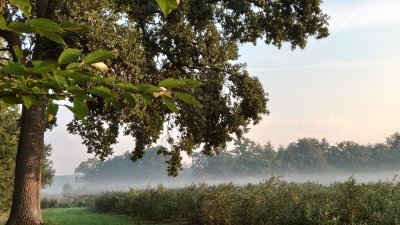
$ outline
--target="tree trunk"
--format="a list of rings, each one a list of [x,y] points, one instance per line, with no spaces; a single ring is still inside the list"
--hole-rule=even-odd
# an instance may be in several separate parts
[[[39,104],[35,105],[28,109],[23,106],[21,120],[21,125],[17,153],[13,197],[10,215],[6,225],[38,225],[42,224],[40,204],[42,157],[44,149],[44,135],[46,128],[46,121],[45,117],[46,111],[46,101]],[[49,8],[53,2],[52,0],[35,0],[36,14],[36,18],[47,18],[52,19],[53,11]],[[41,59],[42,60],[46,59],[48,50],[46,44],[46,39],[37,36],[32,58],[35,60]],[[5,39],[10,47],[16,45],[12,39]],[[18,47],[21,45],[17,43]],[[13,57],[15,61],[17,59]]]
[[[45,116],[46,108],[44,102],[27,109],[24,106],[22,112],[20,136],[18,146],[16,161],[14,188],[12,206],[10,215],[6,225],[40,225],[42,222],[41,218],[40,201],[41,179],[41,173],[42,157],[44,149]]]

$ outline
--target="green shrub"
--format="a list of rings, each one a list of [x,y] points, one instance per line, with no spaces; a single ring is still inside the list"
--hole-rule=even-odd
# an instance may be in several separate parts
[[[156,188],[148,188],[141,190],[131,190],[127,192],[110,192],[99,195],[94,202],[94,209],[101,212],[123,214],[158,223],[163,222],[186,221],[187,224],[214,225],[284,225],[288,224],[295,225],[376,225],[381,224],[385,225],[400,224],[400,184],[393,182],[382,182],[366,184],[359,184],[352,177],[346,182],[333,184],[328,186],[312,183],[290,183],[277,178],[273,178],[256,185],[237,186],[231,183],[214,186],[208,186],[204,184],[197,185],[193,184],[184,188],[176,189],[168,189],[160,185]]]

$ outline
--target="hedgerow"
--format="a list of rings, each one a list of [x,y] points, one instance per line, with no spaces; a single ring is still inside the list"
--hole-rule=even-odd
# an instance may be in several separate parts
[[[276,177],[259,184],[251,184],[244,186],[239,186],[231,183],[212,186],[201,184],[193,184],[184,188],[174,189],[168,189],[160,185],[156,188],[148,188],[141,190],[132,189],[128,192],[107,192],[100,195],[95,199],[93,206],[94,210],[104,213],[111,213],[128,215],[148,221],[159,222],[184,221],[188,224],[215,225],[284,225],[288,224],[295,225],[360,225],[365,224],[372,225],[376,224],[393,225],[400,224],[400,184],[395,182],[382,182],[363,184],[356,182],[354,178],[349,178],[348,182],[334,183],[328,186],[314,183],[300,183],[286,182]]]

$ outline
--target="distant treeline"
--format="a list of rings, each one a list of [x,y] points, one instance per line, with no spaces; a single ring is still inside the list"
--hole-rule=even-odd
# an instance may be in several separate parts
[[[193,154],[193,163],[180,174],[184,177],[217,177],[233,175],[258,175],[276,173],[297,173],[332,172],[346,172],[379,171],[400,169],[400,133],[395,133],[389,137],[382,143],[364,145],[349,141],[344,141],[331,146],[325,138],[321,140],[313,138],[302,138],[286,146],[280,146],[276,149],[269,143],[263,146],[248,139],[236,140],[233,145],[233,150],[222,149],[212,157],[208,157],[197,154]],[[81,163],[74,172],[81,175],[85,181],[105,181],[111,178],[115,181],[124,181],[132,179],[145,179],[152,178],[156,180],[166,176],[165,158],[157,153],[158,147],[148,149],[143,158],[137,162],[131,162],[129,152],[102,162],[96,159],[90,159]]]

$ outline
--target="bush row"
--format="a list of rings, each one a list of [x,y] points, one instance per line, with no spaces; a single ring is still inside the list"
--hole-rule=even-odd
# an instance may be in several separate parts
[[[128,215],[148,221],[161,222],[183,220],[188,224],[221,225],[260,225],[264,224],[271,225],[303,225],[366,224],[371,225],[400,224],[400,184],[392,182],[383,182],[364,184],[359,184],[352,178],[343,183],[335,183],[329,186],[325,186],[313,183],[306,183],[302,184],[285,182],[277,178],[274,178],[256,185],[239,186],[232,184],[224,184],[216,186],[208,186],[204,184],[194,185],[179,189],[167,189],[160,185],[156,188],[149,188],[142,190],[131,190],[127,192],[110,192],[99,195],[94,202],[94,209],[103,213],[114,213]]]
[[[41,207],[42,209],[47,208],[61,208],[82,207],[92,207],[94,204],[95,195],[79,195],[72,197],[45,197],[41,199]]]

